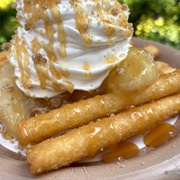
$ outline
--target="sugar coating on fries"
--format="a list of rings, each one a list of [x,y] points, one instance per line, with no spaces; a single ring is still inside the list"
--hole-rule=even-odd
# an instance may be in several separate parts
[[[128,110],[118,114],[101,120],[96,122],[92,122],[87,125],[81,127],[77,129],[74,129],[61,136],[54,138],[46,140],[38,144],[31,147],[27,152],[27,158],[30,165],[30,169],[33,174],[39,174],[53,170],[59,169],[64,166],[67,166],[74,162],[86,157],[93,157],[100,149],[109,147],[136,134],[145,130],[150,129],[160,123],[164,120],[180,112],[180,93],[172,96],[166,97],[156,101],[137,107],[132,108]]]
[[[170,95],[180,92],[180,70],[175,70],[177,71],[167,74],[163,74],[151,85],[143,91],[138,93],[131,98],[127,99],[120,95],[116,94],[105,94],[100,96],[96,96],[92,98],[74,103],[65,105],[59,109],[56,109],[46,113],[27,119],[23,120],[19,125],[20,139],[22,144],[27,144],[30,142],[36,142],[41,141],[56,134],[68,129],[77,127],[81,125],[86,124],[91,121],[111,115],[109,114],[120,112],[128,106],[133,105],[138,105],[142,104]]]

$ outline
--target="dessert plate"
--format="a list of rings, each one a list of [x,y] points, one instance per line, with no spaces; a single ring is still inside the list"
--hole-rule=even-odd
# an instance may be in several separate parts
[[[15,154],[2,146],[0,146],[0,177],[3,177],[3,179],[16,179],[20,180],[31,179],[44,179],[42,180],[51,179],[89,179],[109,179],[139,179],[137,180],[146,179],[180,179],[180,135],[178,135],[165,144],[161,146],[150,151],[144,155],[135,157],[127,160],[111,163],[106,164],[96,161],[89,163],[81,163],[67,167],[63,168],[59,170],[48,173],[42,175],[34,176],[30,173],[28,164],[25,159],[21,155]],[[162,61],[167,62],[171,65],[176,68],[180,68],[180,51],[149,40],[145,40],[137,38],[133,38],[134,44],[141,47],[147,44],[151,44],[156,46],[160,51],[160,55],[157,59]],[[178,116],[178,121],[180,121],[180,116]]]

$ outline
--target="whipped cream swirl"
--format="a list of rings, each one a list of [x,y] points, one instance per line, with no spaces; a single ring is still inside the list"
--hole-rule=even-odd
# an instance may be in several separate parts
[[[66,91],[73,92],[75,89],[80,90],[90,91],[98,88],[114,66],[125,58],[130,47],[129,43],[133,33],[132,25],[128,22],[129,10],[127,5],[122,5],[116,0],[70,0],[38,0],[17,0],[14,6],[17,10],[17,17],[19,24],[16,34],[11,42],[9,58],[15,69],[16,83],[21,90],[28,96],[40,98],[49,98]]]

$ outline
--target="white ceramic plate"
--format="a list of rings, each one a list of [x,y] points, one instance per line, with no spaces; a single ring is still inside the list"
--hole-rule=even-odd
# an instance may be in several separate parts
[[[69,179],[67,180],[74,179],[100,179],[98,180],[105,179],[143,179],[180,179],[180,136],[177,136],[171,140],[167,143],[151,151],[145,155],[136,157],[119,163],[116,162],[107,164],[99,163],[90,163],[87,165],[72,166],[63,168],[59,170],[41,175],[35,176],[31,175],[29,169],[28,164],[26,160],[22,159],[17,155],[12,154],[6,149],[0,146],[0,177],[4,179],[23,179],[21,180],[30,179]],[[141,47],[147,44],[154,44],[159,48],[160,52],[160,56],[158,59],[168,63],[174,67],[180,68],[180,51],[154,42],[135,38],[133,38],[134,44]]]

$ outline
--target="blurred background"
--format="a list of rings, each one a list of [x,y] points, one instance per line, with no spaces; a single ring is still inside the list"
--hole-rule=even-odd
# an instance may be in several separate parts
[[[119,2],[123,4],[127,4],[131,10],[129,21],[134,24],[134,36],[136,36],[145,39],[149,39],[172,47],[180,50],[180,0],[119,0]],[[0,0],[0,51],[2,51],[1,47],[4,42],[9,42],[17,27],[17,22],[15,17],[16,11],[11,8],[11,4],[16,0]]]

